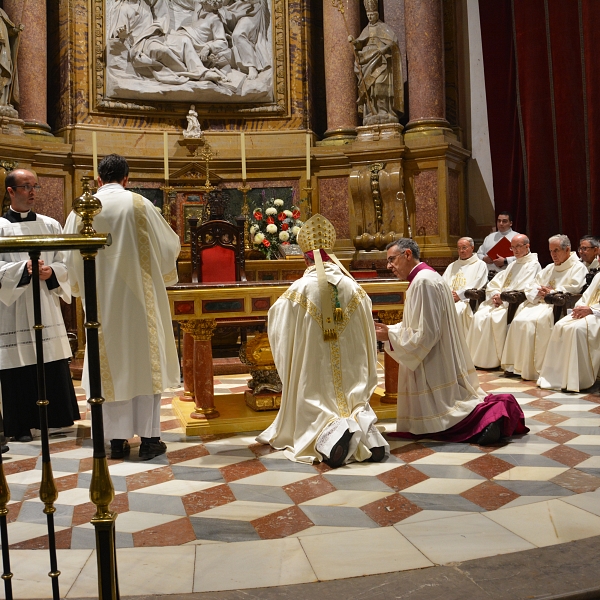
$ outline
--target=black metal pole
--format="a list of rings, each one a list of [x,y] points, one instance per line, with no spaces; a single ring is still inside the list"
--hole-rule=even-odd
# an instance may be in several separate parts
[[[4,581],[5,596],[6,600],[13,600],[12,587],[12,581],[13,573],[11,572],[9,546],[7,524],[7,518],[8,510],[7,505],[10,500],[10,490],[7,483],[4,472],[2,455],[0,452],[0,542],[2,546],[2,552],[3,572],[1,577]],[[0,423],[2,423],[2,438],[4,434],[3,422],[0,415]]]
[[[55,502],[58,496],[57,489],[54,480],[52,471],[49,447],[47,408],[49,403],[46,397],[45,371],[43,345],[43,326],[41,313],[40,290],[39,268],[40,250],[31,250],[29,254],[32,266],[31,278],[33,297],[35,344],[36,348],[38,401],[42,442],[42,479],[40,487],[40,498],[45,505],[44,512],[47,517],[48,538],[49,542],[50,566],[51,570],[49,574],[52,583],[53,599],[60,600],[59,585],[58,578],[60,574],[57,565],[56,544],[54,522]]]

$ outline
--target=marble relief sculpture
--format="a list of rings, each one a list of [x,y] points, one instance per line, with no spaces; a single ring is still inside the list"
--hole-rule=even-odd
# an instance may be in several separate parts
[[[106,88],[108,97],[128,99],[209,102],[267,102],[273,100],[273,55],[271,39],[269,0],[105,0],[107,17],[106,40]]]
[[[203,137],[203,133],[198,119],[198,114],[195,109],[195,105],[191,105],[191,106],[186,117],[187,121],[187,128],[183,132],[183,137],[186,139],[198,139]]]
[[[9,18],[5,11],[0,8],[0,115],[17,118],[18,114],[14,107],[18,104],[19,90],[18,86],[16,62],[18,45],[18,38],[23,26],[16,26]]]
[[[362,117],[364,126],[399,122],[397,113],[403,113],[403,84],[401,60],[397,36],[391,28],[379,19],[377,0],[365,0],[364,4],[369,22],[357,39],[349,36],[349,42],[355,47],[355,69],[358,79],[358,110]]]

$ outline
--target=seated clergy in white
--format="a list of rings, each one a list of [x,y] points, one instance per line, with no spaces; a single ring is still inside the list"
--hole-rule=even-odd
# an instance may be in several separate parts
[[[507,329],[508,303],[502,301],[500,295],[503,291],[523,291],[531,284],[541,268],[536,254],[530,252],[529,238],[522,234],[518,234],[511,239],[511,248],[516,260],[510,263],[506,269],[498,273],[488,284],[486,291],[486,301],[482,303],[474,316],[472,324],[467,336],[467,341],[475,366],[482,368],[495,368],[500,365]]]
[[[436,271],[420,260],[420,248],[413,239],[402,238],[387,246],[388,267],[398,279],[408,280],[409,286],[406,295],[402,322],[391,326],[376,322],[377,339],[385,342],[385,349],[398,363],[397,432],[387,435],[411,439],[425,438],[451,442],[470,442],[487,445],[497,442],[500,437],[529,431],[524,424],[523,414],[514,397],[508,394],[486,396],[480,387],[477,374],[474,368],[456,312],[450,288]]]
[[[464,292],[468,289],[481,289],[488,281],[488,269],[486,263],[480,259],[474,252],[474,240],[469,237],[462,237],[457,243],[459,259],[449,265],[442,276],[451,289],[457,314],[466,335],[470,327],[473,315],[469,300],[465,297]]]
[[[600,268],[600,264],[598,260],[598,256],[600,251],[600,241],[595,236],[588,235],[581,238],[579,245],[578,251],[581,261],[586,267],[588,270]]]
[[[518,309],[509,328],[503,351],[501,364],[505,371],[519,375],[524,379],[537,381],[554,324],[554,306],[545,302],[545,297],[553,292],[579,293],[585,282],[586,268],[571,249],[570,239],[566,236],[558,234],[549,238],[549,247],[553,262],[547,266],[536,276],[534,281],[525,291],[527,299]]]
[[[576,392],[591,387],[595,383],[600,367],[600,272],[594,278],[591,284],[570,314],[558,321],[553,329],[541,369],[537,385],[544,389],[566,390]]]
[[[308,463],[323,461],[334,469],[349,461],[381,461],[389,452],[389,446],[374,424],[378,420],[368,401],[377,386],[376,340],[370,299],[331,252],[335,242],[335,229],[327,219],[320,215],[315,215],[303,225],[297,238],[308,267],[302,278],[294,282],[268,311],[268,335],[276,368],[282,383],[281,407],[272,425],[257,437],[257,441],[280,450],[292,461]]]

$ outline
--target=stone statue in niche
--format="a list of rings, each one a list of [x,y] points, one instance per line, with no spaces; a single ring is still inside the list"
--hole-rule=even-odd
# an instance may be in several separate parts
[[[271,36],[269,0],[105,0],[107,20],[106,35],[106,88],[108,97],[138,100],[198,101],[210,103],[219,102],[265,102],[273,100],[273,56]]]
[[[198,139],[203,137],[203,133],[200,126],[198,119],[198,114],[195,109],[195,105],[191,105],[191,106],[186,117],[187,121],[187,129],[183,131],[183,137],[187,139]]]
[[[379,19],[377,0],[365,0],[364,4],[369,22],[356,40],[349,35],[349,41],[355,48],[355,69],[358,79],[358,110],[362,117],[364,126],[392,123],[398,123],[398,113],[403,113],[403,84],[401,60],[397,36],[391,28]]]
[[[23,26],[16,26],[9,18],[5,11],[0,8],[0,115],[15,118],[19,116],[14,107],[18,105],[19,97],[19,92],[16,63],[18,47],[18,39]]]

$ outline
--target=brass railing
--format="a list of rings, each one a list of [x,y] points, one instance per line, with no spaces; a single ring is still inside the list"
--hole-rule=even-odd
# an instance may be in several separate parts
[[[54,525],[55,502],[58,496],[51,465],[49,443],[45,378],[42,334],[43,326],[40,307],[39,260],[42,250],[80,251],[84,260],[84,275],[86,318],[85,322],[90,386],[90,398],[93,445],[93,467],[90,488],[90,499],[96,506],[96,512],[91,521],[95,528],[99,599],[106,600],[119,598],[115,537],[115,527],[116,513],[109,509],[114,496],[114,488],[110,477],[104,443],[104,433],[102,409],[103,398],[101,388],[96,287],[95,260],[98,250],[111,243],[110,234],[96,234],[91,225],[92,218],[102,210],[99,201],[90,194],[88,184],[84,181],[84,194],[74,202],[74,210],[82,217],[84,224],[82,234],[17,236],[0,239],[0,252],[27,252],[31,259],[34,308],[34,325],[37,359],[38,401],[42,442],[42,478],[39,495],[44,505],[43,511],[47,517],[50,565],[53,598],[60,599]],[[8,503],[10,499],[10,491],[6,482],[0,453],[0,536],[2,545],[3,575],[6,600],[12,600],[12,574],[10,569],[9,544],[7,526]]]

